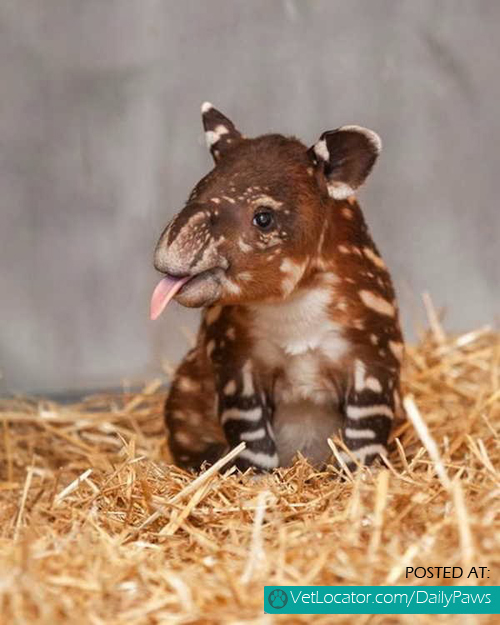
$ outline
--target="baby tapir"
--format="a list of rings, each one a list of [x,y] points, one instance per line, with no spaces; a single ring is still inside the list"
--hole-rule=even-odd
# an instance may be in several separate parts
[[[341,435],[350,453],[341,452],[349,468],[370,461],[385,452],[391,424],[400,404],[400,370],[403,348],[395,296],[388,270],[371,238],[354,194],[369,174],[382,148],[378,134],[361,126],[344,126],[326,133],[309,149],[295,138],[270,133],[250,140],[240,133],[232,122],[207,102],[202,107],[203,128],[216,167],[197,184],[184,207],[166,227],[155,249],[154,267],[164,274],[151,299],[151,318],[157,318],[172,298],[184,306],[204,308],[196,346],[188,353],[176,372],[165,407],[170,449],[177,465],[196,470],[206,461],[211,463],[244,440],[247,446],[235,462],[240,469],[268,470],[290,464],[298,451],[319,466],[329,459],[328,436]]]

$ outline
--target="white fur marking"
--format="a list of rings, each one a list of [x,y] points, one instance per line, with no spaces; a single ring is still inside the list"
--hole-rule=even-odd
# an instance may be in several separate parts
[[[379,135],[373,131],[364,127],[359,126],[355,125],[347,125],[340,128],[339,127],[339,131],[346,131],[357,132],[360,134],[364,135],[375,148],[378,154],[382,151],[382,141]]]
[[[174,436],[177,442],[184,446],[191,446],[193,441],[192,440],[190,436],[185,432],[181,430],[180,430],[176,432]]]
[[[234,395],[236,391],[237,387],[235,380],[230,380],[225,386],[223,390],[224,394],[227,395]]]
[[[276,453],[269,455],[262,452],[255,452],[247,448],[243,450],[240,454],[239,458],[244,458],[250,462],[260,467],[272,469],[278,466],[278,457]]]
[[[222,285],[226,288],[228,292],[236,295],[240,294],[241,290],[238,284],[237,284],[232,280],[229,278],[227,278],[224,274],[220,277],[220,281]]]
[[[365,378],[365,386],[370,390],[376,393],[381,393],[382,391],[382,387],[380,381],[376,378],[372,376],[369,376]]]
[[[328,162],[330,158],[330,154],[328,149],[327,144],[325,139],[322,139],[315,144],[314,148],[314,152],[316,156],[325,161]]]
[[[355,390],[360,391],[364,390],[365,386],[365,378],[366,368],[363,362],[359,360],[355,360]]]
[[[331,183],[327,184],[329,196],[335,199],[339,200],[343,200],[354,194],[354,189],[349,185],[345,183],[339,182]]]
[[[305,269],[305,264],[297,263],[286,257],[281,263],[280,268],[281,272],[286,273],[282,283],[282,289],[285,295],[290,295],[302,277]]]
[[[365,290],[361,290],[358,294],[365,305],[380,314],[381,314],[393,317],[395,314],[395,309],[393,305],[389,302],[383,298],[376,294],[370,291]]]
[[[379,405],[363,406],[347,406],[347,416],[352,419],[356,420],[364,418],[383,415],[391,419],[393,418],[393,412],[388,406],[384,404]]]
[[[242,395],[245,396],[252,396],[254,393],[254,389],[252,375],[252,364],[249,359],[245,364],[242,369],[243,386]]]
[[[241,435],[241,439],[245,441],[250,442],[262,439],[266,437],[266,431],[264,427],[262,427],[252,431],[243,432]]]
[[[219,319],[220,316],[222,311],[222,307],[220,306],[215,306],[210,308],[209,308],[205,316],[205,318],[207,325],[210,325]]]
[[[363,251],[365,255],[368,259],[372,261],[373,264],[382,269],[386,269],[386,265],[385,264],[381,257],[376,254],[371,248],[364,246]]]
[[[375,439],[375,432],[370,429],[363,429],[345,428],[345,434],[348,438],[353,439]]]
[[[252,251],[252,247],[249,245],[240,237],[238,240],[238,245],[241,251],[245,253]]]
[[[200,390],[200,386],[199,382],[197,382],[186,376],[183,376],[177,379],[177,386],[181,391],[186,392],[195,392]]]
[[[222,413],[221,419],[221,423],[224,424],[229,420],[240,420],[244,421],[255,422],[259,421],[262,417],[262,411],[260,407],[249,410],[243,410],[236,408],[232,408],[227,410]]]
[[[224,125],[220,124],[213,130],[209,130],[205,132],[205,136],[207,145],[210,149],[214,145],[220,140],[221,136],[225,134],[229,134],[229,131]]]
[[[404,348],[403,344],[400,342],[389,340],[389,347],[391,351],[394,355],[396,359],[400,362],[403,360]]]

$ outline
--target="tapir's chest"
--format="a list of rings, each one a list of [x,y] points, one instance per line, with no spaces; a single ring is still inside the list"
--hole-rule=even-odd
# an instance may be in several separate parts
[[[328,314],[327,304],[329,300],[328,294],[321,289],[304,294],[286,305],[262,306],[254,309],[252,333],[253,337],[253,358],[257,363],[262,376],[272,385],[273,399],[276,404],[307,400],[320,404],[334,401],[336,394],[336,381],[333,373],[336,367],[349,351],[349,346],[339,326],[332,321]]]

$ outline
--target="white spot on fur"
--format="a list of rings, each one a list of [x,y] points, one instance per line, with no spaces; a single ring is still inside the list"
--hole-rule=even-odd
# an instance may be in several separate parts
[[[210,130],[205,132],[205,136],[207,145],[210,148],[217,143],[224,134],[228,134],[229,130],[224,125],[220,124],[214,130]]]
[[[342,214],[346,219],[351,220],[353,219],[353,215],[352,210],[346,207],[344,207],[341,212],[342,212]]]
[[[393,392],[393,396],[395,408],[396,413],[399,413],[401,410],[401,398],[399,392],[395,389]]]
[[[375,334],[370,334],[370,340],[372,344],[377,345],[379,340],[378,336]]]
[[[221,420],[221,424],[225,424],[229,420],[240,420],[244,421],[255,422],[259,421],[262,417],[262,409],[259,407],[248,410],[243,410],[236,408],[231,408],[226,410],[222,413]]]
[[[393,413],[389,406],[383,404],[378,405],[364,406],[355,406],[349,405],[347,408],[347,416],[352,419],[356,420],[376,416],[385,416],[391,419],[393,418]]]
[[[243,383],[242,396],[252,396],[254,393],[254,389],[252,375],[252,364],[249,359],[245,364],[242,369],[242,375]]]
[[[231,340],[235,340],[236,336],[236,331],[234,327],[229,327],[226,332],[226,337]]]
[[[329,196],[335,199],[339,200],[343,200],[354,194],[354,190],[351,186],[341,182],[331,182],[327,184]]]
[[[180,430],[175,432],[174,437],[178,443],[182,445],[183,446],[188,447],[192,446],[193,441],[192,440],[191,436],[187,433],[184,431]]]
[[[238,246],[242,252],[247,253],[252,251],[252,247],[249,245],[240,237],[238,240]]]
[[[216,204],[220,204],[220,198],[214,197],[215,198],[211,198],[211,202],[215,203]]]
[[[343,254],[349,254],[350,252],[348,247],[344,245],[339,245],[338,248],[339,252]]]
[[[209,358],[212,354],[215,348],[215,342],[216,341],[212,340],[208,342],[206,350],[207,350],[207,355]]]
[[[227,395],[234,395],[236,391],[237,387],[235,380],[230,380],[225,386],[223,390],[224,394]]]
[[[380,296],[370,291],[365,290],[361,290],[359,293],[360,298],[367,307],[377,312],[377,313],[393,317],[395,314],[395,309],[393,305],[389,302]]]
[[[365,384],[367,389],[371,390],[376,393],[381,393],[382,391],[382,387],[380,381],[376,378],[372,376],[368,376],[365,380]]]
[[[204,102],[203,102],[201,106],[201,110],[202,114],[208,113],[210,110],[214,108],[212,104],[210,102],[206,101]]]
[[[200,383],[186,376],[181,376],[177,381],[177,386],[181,391],[186,392],[195,392],[200,390]]]
[[[389,340],[389,347],[391,351],[399,362],[402,362],[403,359],[404,349],[403,343],[391,340]]]
[[[272,197],[268,195],[260,195],[252,199],[254,203],[260,205],[265,205],[265,207],[269,207],[277,210],[280,209],[283,204],[282,202],[278,201]],[[256,186],[255,189],[259,189]]]
[[[354,369],[355,367],[355,387],[356,391],[360,391],[364,390],[365,384],[364,384],[366,368],[363,362],[356,359]]]
[[[195,426],[199,425],[202,421],[202,416],[197,412],[190,410],[192,411],[187,411],[186,416],[186,420],[190,425]]]
[[[282,260],[280,267],[280,271],[284,273],[285,277],[282,282],[282,290],[285,295],[290,295],[295,288],[302,277],[305,269],[305,263],[298,263],[288,258]]]
[[[372,249],[368,247],[363,247],[363,251],[366,257],[375,265],[379,268],[384,269],[386,269],[386,266],[382,258],[377,255]]]
[[[266,437],[267,433],[265,428],[262,427],[257,429],[252,431],[252,430],[244,432],[240,436],[242,440],[249,442],[260,440]]]
[[[326,140],[322,139],[315,144],[314,148],[314,152],[316,156],[326,162],[328,162],[330,158],[330,154],[327,145]]]
[[[354,439],[375,439],[375,432],[370,429],[363,429],[345,428],[345,434],[347,438]]]
[[[212,324],[218,320],[220,316],[222,311],[222,307],[220,306],[215,306],[208,309],[205,315],[205,319],[208,326]]]
[[[241,293],[241,289],[238,284],[237,284],[232,280],[231,279],[226,277],[224,273],[220,277],[220,283],[221,283],[223,287],[225,287],[228,292],[235,295],[239,295]]]
[[[370,390],[374,392],[379,393],[382,391],[382,387],[378,379],[372,376],[366,376],[366,367],[364,363],[359,360],[355,360],[355,390],[359,392],[366,390]]]

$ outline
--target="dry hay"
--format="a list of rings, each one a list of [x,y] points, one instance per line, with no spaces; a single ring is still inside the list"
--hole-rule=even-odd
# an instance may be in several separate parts
[[[500,583],[499,495],[500,491],[500,335],[487,328],[456,337],[446,337],[436,323],[418,347],[409,349],[405,374],[406,403],[411,419],[399,425],[387,466],[361,471],[345,480],[338,480],[333,471],[317,472],[300,459],[291,469],[280,470],[260,481],[228,471],[206,473],[197,480],[167,463],[161,409],[164,397],[155,381],[141,395],[100,396],[69,406],[21,398],[1,401],[0,500],[0,614],[2,623],[86,624],[223,623],[315,622],[320,623],[396,623],[457,622],[461,617],[403,616],[263,616],[263,584],[405,584],[405,566],[487,566],[491,573],[485,584]],[[493,623],[494,616],[468,616],[467,622]]]

